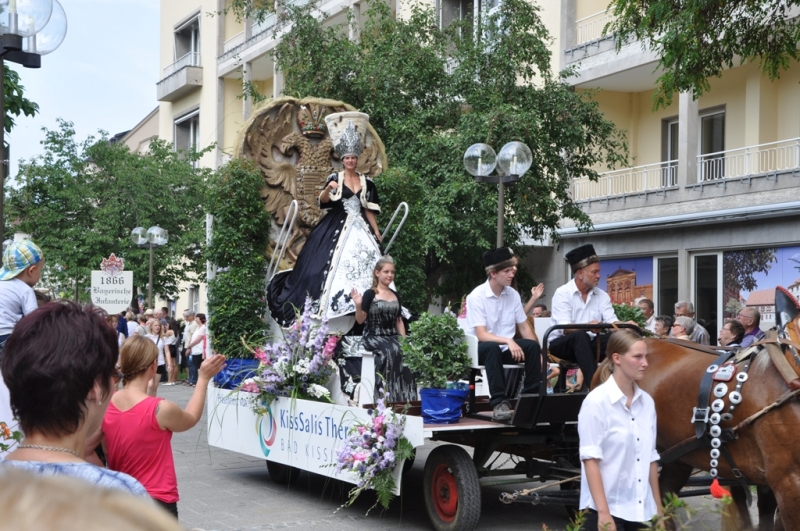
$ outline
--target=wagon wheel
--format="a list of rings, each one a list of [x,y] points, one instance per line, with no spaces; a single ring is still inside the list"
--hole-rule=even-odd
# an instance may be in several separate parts
[[[273,481],[280,484],[289,485],[295,482],[298,478],[300,473],[300,469],[272,461],[266,461],[269,474]]]
[[[481,505],[481,488],[476,469],[470,457],[464,449],[455,445],[446,445],[435,448],[427,458],[424,471],[424,496],[429,519],[437,531],[470,531],[476,528],[480,517]]]

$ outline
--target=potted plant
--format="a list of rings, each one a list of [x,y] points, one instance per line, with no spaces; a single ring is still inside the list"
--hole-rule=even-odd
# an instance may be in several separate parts
[[[422,415],[426,423],[456,423],[461,415],[461,407],[470,392],[457,383],[470,365],[470,361],[463,333],[452,314],[434,315],[426,312],[416,321],[410,325],[408,337],[401,340],[404,364],[413,371],[418,385],[422,402]]]

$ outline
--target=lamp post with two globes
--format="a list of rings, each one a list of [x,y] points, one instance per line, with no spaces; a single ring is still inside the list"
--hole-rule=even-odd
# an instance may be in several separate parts
[[[39,68],[41,64],[41,56],[53,52],[63,42],[67,29],[66,15],[58,0],[0,0],[0,241],[3,241],[4,221],[3,212],[4,202],[4,183],[7,171],[10,167],[5,141],[5,96],[4,92],[5,68],[5,60],[20,64],[27,68]]]
[[[474,144],[465,151],[463,159],[465,168],[478,182],[498,183],[497,248],[502,247],[504,234],[503,228],[505,203],[504,196],[505,186],[517,182],[528,170],[532,163],[532,152],[526,145],[520,142],[514,141],[504,145],[498,155],[492,147],[482,143]],[[497,175],[491,176],[496,166],[498,170]]]
[[[152,293],[153,283],[153,260],[154,254],[152,249],[163,246],[168,243],[168,231],[157,226],[153,226],[146,230],[142,227],[137,227],[132,230],[130,236],[134,244],[141,248],[149,248],[149,272],[148,295],[148,308],[153,308],[153,297]]]

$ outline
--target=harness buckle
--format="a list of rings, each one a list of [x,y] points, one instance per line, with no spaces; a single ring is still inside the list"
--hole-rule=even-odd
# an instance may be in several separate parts
[[[710,408],[706,407],[705,408],[701,408],[693,407],[693,417],[691,422],[694,424],[700,422],[706,424],[709,422]]]
[[[732,470],[733,475],[738,479],[740,479],[744,477],[740,470],[739,469],[734,467]]]

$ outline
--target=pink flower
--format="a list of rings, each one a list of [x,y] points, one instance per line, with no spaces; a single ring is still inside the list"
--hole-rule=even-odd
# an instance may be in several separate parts
[[[358,426],[358,432],[363,435],[365,433],[365,429],[364,426]]]
[[[354,461],[363,461],[367,458],[369,454],[366,452],[360,451],[354,453],[353,456]]]
[[[335,349],[338,342],[339,337],[334,335],[329,337],[323,349],[323,355],[329,359]]]
[[[265,352],[260,348],[256,348],[254,352],[254,357],[260,362],[266,364],[267,362],[267,356]]]
[[[248,382],[250,383],[243,384],[241,388],[241,390],[245,392],[257,393],[261,392],[258,386],[255,382]]]
[[[378,416],[373,418],[373,427],[378,434],[382,433],[382,429],[384,420],[384,416]]]

